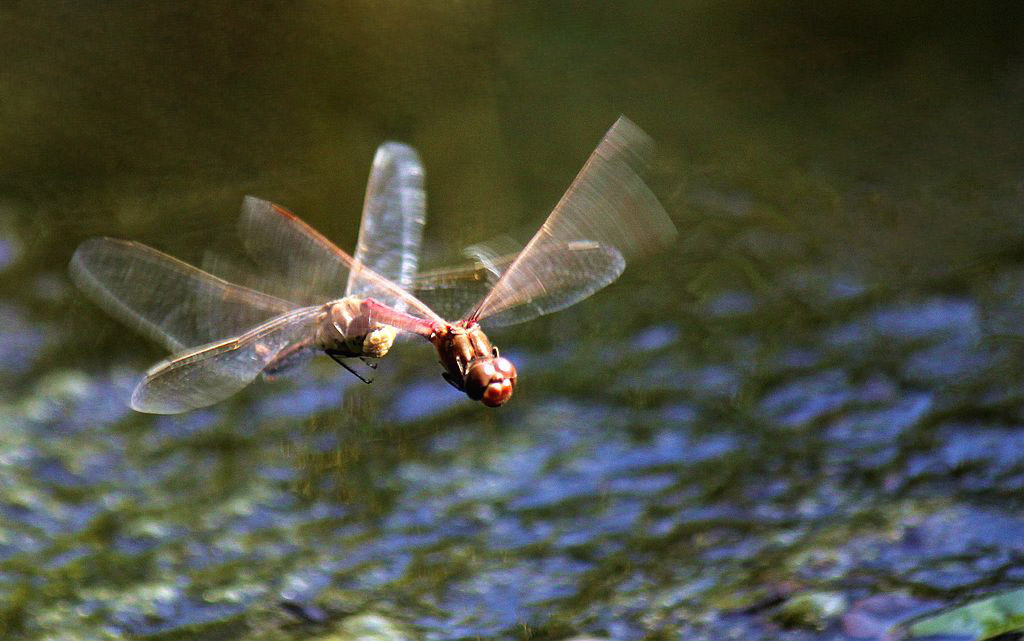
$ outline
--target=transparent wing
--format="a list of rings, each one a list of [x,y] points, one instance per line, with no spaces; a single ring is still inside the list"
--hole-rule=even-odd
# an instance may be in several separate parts
[[[339,283],[346,282],[350,271],[359,271],[358,280],[362,286],[375,288],[381,294],[404,303],[406,311],[435,323],[444,324],[443,320],[425,304],[414,297],[397,284],[359,263],[289,211],[267,201],[247,196],[244,201],[240,227],[240,236],[248,254],[254,261],[295,286],[289,292],[289,298],[295,298],[309,304],[321,303],[338,298]]]
[[[290,302],[228,282],[142,244],[108,238],[93,238],[82,243],[73,254],[69,267],[72,278],[83,291],[109,314],[173,352],[238,334],[272,317],[297,307]]]
[[[485,245],[475,245],[465,251],[478,259],[463,266],[441,268],[419,273],[413,283],[413,293],[445,318],[460,318],[492,288],[518,256],[518,252],[498,256]],[[565,274],[558,272],[567,264],[574,266],[585,265],[588,271],[619,275],[625,264],[620,252],[614,248],[587,241],[577,241],[568,243],[552,243],[536,252],[557,254],[536,262],[548,272],[537,274],[548,282],[565,282],[574,278],[575,274]],[[515,306],[488,318],[486,323],[494,327],[524,321],[550,311],[542,307],[538,309],[533,303],[544,302],[540,297],[526,303]]]
[[[465,318],[471,322],[491,317],[495,324],[516,322],[562,309],[587,297],[615,280],[623,270],[626,261],[665,245],[675,237],[676,231],[665,210],[642,178],[653,155],[653,142],[640,128],[624,117],[620,117],[607,133],[545,222],[489,292]],[[592,251],[558,252],[560,247],[594,247]]]
[[[415,296],[423,301],[444,318],[460,318],[493,287],[501,273],[493,273],[489,264],[475,261],[462,266],[437,268],[419,273],[413,281],[412,290]],[[505,267],[512,262],[513,256],[506,261]]]
[[[199,266],[203,270],[221,279],[286,300],[294,300],[288,296],[288,284],[281,279],[270,278],[261,273],[258,267],[244,258],[211,250],[204,250]],[[296,304],[292,307],[298,307],[303,305]]]
[[[175,356],[153,367],[134,390],[131,402],[133,409],[142,412],[160,414],[180,413],[214,404],[239,391],[253,381],[259,374],[279,360],[288,360],[297,352],[312,346],[317,321],[322,312],[322,306],[311,306],[294,310],[272,319],[239,336],[201,347]]]
[[[261,277],[285,284],[292,299],[307,305],[321,303],[342,297],[353,259],[286,209],[263,200],[247,195],[244,200],[239,225],[239,235],[249,258],[263,270]]]
[[[425,216],[424,172],[419,157],[411,147],[399,143],[389,142],[380,146],[375,155],[368,183],[355,257],[357,263],[367,266],[377,274],[389,279],[404,289],[408,290],[417,271]],[[346,295],[364,298],[372,297],[403,312],[406,308],[405,301],[380,287],[372,280],[364,277],[365,272],[359,269],[350,271]]]

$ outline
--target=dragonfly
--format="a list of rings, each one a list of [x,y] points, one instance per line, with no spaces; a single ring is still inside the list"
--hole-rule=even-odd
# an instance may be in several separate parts
[[[435,348],[447,382],[471,399],[495,408],[509,401],[517,385],[517,369],[490,341],[480,323],[496,328],[523,322],[570,307],[618,279],[628,262],[671,244],[678,231],[646,181],[654,156],[654,141],[627,117],[620,116],[598,145],[540,228],[518,254],[495,258],[481,251],[480,262],[496,278],[479,300],[462,296],[472,289],[451,287],[458,280],[450,269],[419,277],[413,285],[419,298],[433,301],[433,308],[419,300],[400,311],[371,298],[363,301],[364,314],[377,322],[429,340]],[[445,316],[459,318],[455,322],[436,318],[444,303]],[[434,300],[435,291],[446,295]]]
[[[337,348],[338,344],[373,331],[396,331],[426,339],[435,347],[445,380],[471,399],[495,408],[509,401],[519,380],[514,363],[499,354],[480,324],[496,327],[522,322],[569,307],[617,280],[630,260],[667,246],[676,235],[675,227],[645,180],[654,152],[653,140],[627,118],[621,116],[606,134],[538,231],[520,251],[500,255],[479,251],[475,265],[426,272],[395,281],[361,256],[351,257],[284,208],[258,199],[246,199],[240,234],[249,256],[282,277],[283,288],[294,282],[301,295],[290,295],[274,316],[236,336],[181,353],[151,369],[132,395],[135,410],[170,413],[209,405],[244,387],[262,373],[272,372],[289,363],[295,354],[317,349]],[[238,290],[217,285],[217,306],[207,306],[208,315],[236,314],[232,327],[253,310],[270,311],[259,298],[244,298]],[[330,290],[346,276],[364,284],[342,299],[330,299]]]
[[[211,405],[237,392],[261,374],[269,378],[289,372],[318,351],[325,352],[366,383],[371,381],[356,370],[356,358],[371,368],[390,351],[397,334],[395,328],[374,323],[359,313],[359,300],[371,296],[398,311],[406,307],[400,292],[409,288],[417,272],[425,215],[424,171],[418,153],[408,145],[389,141],[378,148],[371,167],[354,259],[347,256],[306,225],[270,202],[246,196],[239,227],[249,256],[266,270],[261,275],[208,255],[206,263],[252,283],[252,287],[227,280],[140,243],[110,238],[92,238],[78,246],[68,266],[73,280],[81,290],[108,313],[175,354],[152,368],[133,391],[131,406],[140,412],[166,414],[178,413]],[[283,245],[263,252],[262,244],[274,239],[250,229],[283,215],[289,231],[278,239]],[[347,276],[345,295],[339,299],[335,293]],[[348,262],[366,269],[348,269]],[[348,260],[338,263],[334,252]],[[319,250],[329,247],[329,256]]]

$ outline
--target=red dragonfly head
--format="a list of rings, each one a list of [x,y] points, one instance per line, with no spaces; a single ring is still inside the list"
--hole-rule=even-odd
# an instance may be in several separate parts
[[[515,388],[517,375],[514,365],[506,358],[498,356],[495,348],[495,356],[478,358],[470,362],[467,369],[464,382],[465,393],[472,399],[481,401],[489,407],[496,407],[502,405],[511,398]]]

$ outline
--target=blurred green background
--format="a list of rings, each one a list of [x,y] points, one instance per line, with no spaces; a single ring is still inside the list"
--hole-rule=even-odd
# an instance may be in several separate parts
[[[623,112],[658,140],[672,169],[663,197],[681,227],[698,215],[707,191],[743,194],[748,215],[769,218],[803,243],[880,271],[879,279],[944,272],[1014,239],[1020,205],[1021,10],[1014,3],[930,6],[919,3],[601,3],[594,5],[527,3],[163,3],[151,5],[111,2],[92,7],[74,3],[8,4],[2,9],[4,74],[0,80],[0,193],[17,220],[31,219],[29,243],[40,264],[58,265],[83,235],[102,233],[150,240],[203,237],[228,228],[242,194],[252,192],[288,205],[347,248],[354,239],[368,164],[376,145],[387,138],[406,141],[420,149],[429,173],[429,238],[437,247],[456,247],[506,229],[531,228],[544,217],[603,131]]]

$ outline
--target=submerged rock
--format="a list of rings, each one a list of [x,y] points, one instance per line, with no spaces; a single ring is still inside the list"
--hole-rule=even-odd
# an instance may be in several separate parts
[[[340,622],[337,633],[328,637],[322,637],[318,641],[414,641],[420,637],[413,635],[396,622],[380,614],[374,613],[366,613],[347,617]]]
[[[803,627],[822,630],[846,611],[847,605],[846,597],[842,593],[836,592],[815,592],[801,594],[787,599],[779,608],[773,617],[784,625],[792,627]]]

